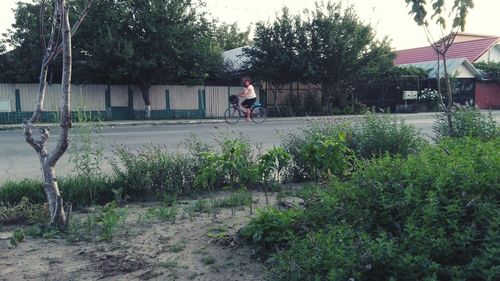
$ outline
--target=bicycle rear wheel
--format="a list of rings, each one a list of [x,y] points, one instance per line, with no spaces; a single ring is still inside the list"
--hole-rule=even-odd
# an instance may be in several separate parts
[[[229,106],[226,110],[224,114],[224,118],[227,124],[234,124],[238,122],[241,117],[241,111],[237,108],[233,106]]]
[[[265,121],[267,117],[267,111],[265,108],[258,106],[253,109],[251,113],[251,117],[252,121],[259,124]]]

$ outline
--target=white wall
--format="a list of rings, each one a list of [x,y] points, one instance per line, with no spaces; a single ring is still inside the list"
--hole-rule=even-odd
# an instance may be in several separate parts
[[[477,58],[476,62],[500,62],[500,43],[495,46],[491,48],[484,54],[478,59]]]

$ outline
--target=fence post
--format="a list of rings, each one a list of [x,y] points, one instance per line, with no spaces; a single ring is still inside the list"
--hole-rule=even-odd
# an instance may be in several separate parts
[[[109,84],[107,88],[105,91],[105,105],[106,119],[108,120],[112,120],[112,116],[111,101],[110,91],[110,87]]]
[[[20,91],[21,90],[17,89],[15,91],[15,102],[16,112],[21,112],[21,104],[20,95]]]
[[[135,119],[134,113],[133,98],[133,91],[130,87],[130,85],[128,85],[128,102],[129,114],[129,118]]]
[[[204,93],[205,91],[201,89],[199,89],[198,92],[198,104],[199,116],[201,117],[205,117],[204,106]]]
[[[171,111],[170,100],[169,89],[166,89],[165,92],[165,104],[166,102],[165,109],[165,113],[167,118],[171,118]]]

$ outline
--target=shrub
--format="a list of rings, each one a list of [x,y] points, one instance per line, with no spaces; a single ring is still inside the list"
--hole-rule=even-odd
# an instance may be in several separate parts
[[[240,230],[239,235],[244,239],[255,246],[261,254],[279,250],[283,248],[292,240],[295,235],[294,231],[294,227],[300,211],[293,210],[285,211],[281,211],[274,208],[269,208],[265,209],[258,209],[256,217],[246,226]]]
[[[302,148],[301,153],[303,158],[306,161],[307,167],[311,172],[312,176],[316,179],[324,178],[331,179],[332,175],[343,176],[349,169],[350,163],[352,159],[351,155],[351,151],[347,146],[345,133],[341,133],[336,137],[332,137],[317,135],[313,137],[313,141],[307,144]]]
[[[294,182],[301,182],[313,179],[317,175],[312,169],[311,163],[307,156],[303,151],[304,147],[311,146],[322,139],[339,139],[341,135],[345,135],[345,142],[349,148],[352,140],[352,129],[349,123],[339,123],[325,120],[325,121],[316,122],[306,127],[302,128],[297,131],[293,131],[282,137],[282,146],[287,153],[291,155],[292,162],[285,172],[285,181]]]
[[[93,177],[85,176],[72,176],[63,178],[59,181],[61,194],[65,202],[70,202],[73,206],[78,208],[81,207],[98,204],[105,204],[111,202],[114,198],[113,188],[117,188],[112,178],[105,176],[97,176]]]
[[[138,150],[136,153],[132,152],[123,145],[119,145],[114,152],[115,158],[111,161],[115,178],[116,184],[123,189],[123,193],[135,198],[150,198],[152,197],[161,198],[163,193],[175,195],[184,195],[190,192],[198,169],[197,165],[197,161],[193,161],[192,157],[186,154],[172,154],[163,150],[158,146],[145,146]]]
[[[373,240],[365,233],[356,231],[348,226],[342,225],[327,230],[309,234],[302,238],[293,240],[288,250],[280,252],[272,259],[274,261],[273,265],[269,271],[269,280],[298,281],[335,280],[360,280],[364,276],[363,272],[370,272],[370,280],[387,280],[383,278],[378,279],[376,274],[373,273],[372,256],[378,255],[379,251],[390,251],[392,248],[391,242],[386,238],[380,238],[380,240]]]
[[[330,188],[310,189],[301,193],[308,207],[297,215],[297,211],[269,211],[269,215],[261,214],[249,224],[250,233],[266,233],[269,240],[251,240],[267,249],[282,248],[284,243],[265,230],[277,228],[272,222],[291,216],[291,222],[278,229],[288,237],[285,244],[287,248],[277,253],[273,258],[275,262],[271,270],[272,280],[344,280],[351,278],[358,280],[494,280],[498,274],[498,230],[500,226],[499,190],[500,138],[486,142],[468,138],[456,140],[446,140],[433,147],[426,147],[420,153],[410,155],[406,158],[388,155],[360,163],[348,182],[342,183],[334,182]],[[301,234],[300,229],[308,229],[309,235]]]
[[[406,124],[403,120],[399,120],[388,115],[382,115],[368,114],[360,119],[357,123],[354,129],[353,142],[353,148],[359,157],[364,158],[370,158],[388,153],[393,155],[398,154],[406,156],[419,150],[425,142],[421,137],[418,131],[411,125]]]
[[[44,191],[42,182],[40,180],[32,179],[23,179],[19,181],[8,181],[0,186],[0,202],[6,204],[12,205],[16,205],[21,202],[23,197],[26,197],[32,203],[37,204],[41,204],[46,201],[46,197]]]
[[[471,137],[475,137],[485,139],[491,139],[500,136],[500,128],[491,114],[483,114],[478,108],[467,105],[463,106],[458,105],[452,109],[451,114],[453,127],[451,133],[450,131],[446,114],[442,113],[436,116],[436,120],[433,126],[433,131],[435,132],[437,140],[447,137],[462,137],[466,136]]]

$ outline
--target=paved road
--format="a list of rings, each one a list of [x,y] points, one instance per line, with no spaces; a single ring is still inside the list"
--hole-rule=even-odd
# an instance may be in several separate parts
[[[115,143],[124,144],[132,149],[136,149],[145,144],[158,144],[165,145],[168,150],[175,151],[183,151],[182,141],[194,134],[204,141],[213,143],[216,137],[227,133],[232,134],[245,133],[253,144],[261,144],[264,149],[279,145],[281,141],[280,136],[311,123],[306,119],[283,119],[275,120],[271,119],[260,125],[245,122],[234,125],[228,125],[224,123],[191,124],[173,125],[162,125],[105,127],[100,135],[95,135],[94,140],[102,139],[106,156],[111,156]],[[27,177],[38,177],[40,173],[38,158],[34,151],[25,143],[20,130],[11,130],[9,131],[0,131],[0,141],[1,145],[0,154],[0,183],[10,179],[17,179]],[[424,135],[431,136],[431,131],[433,119],[430,115],[403,115],[406,122],[415,125]],[[70,154],[66,153],[58,164],[58,175],[66,175],[72,172],[73,166],[69,161]],[[56,137],[52,137],[50,144],[53,148]],[[110,170],[109,165],[105,165],[103,169]],[[57,131],[51,132],[54,136]]]

